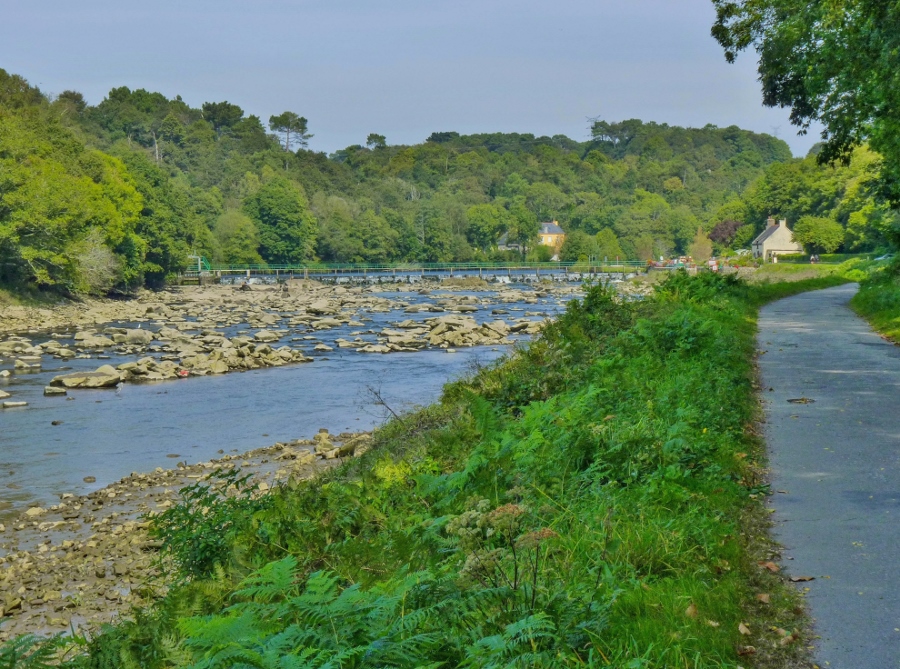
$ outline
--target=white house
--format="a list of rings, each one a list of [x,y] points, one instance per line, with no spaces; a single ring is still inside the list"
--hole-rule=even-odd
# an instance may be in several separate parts
[[[753,257],[769,260],[778,255],[804,253],[803,247],[794,240],[792,231],[788,228],[786,220],[777,221],[771,217],[767,220],[767,227],[752,243],[751,248]]]

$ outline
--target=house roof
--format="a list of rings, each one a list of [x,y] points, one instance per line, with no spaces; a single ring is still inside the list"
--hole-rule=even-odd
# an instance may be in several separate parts
[[[760,244],[762,243],[778,230],[780,226],[776,224],[767,227],[758,237],[753,240],[752,244]]]
[[[555,222],[542,222],[541,225],[541,229],[540,234],[561,235],[565,234],[564,230]]]

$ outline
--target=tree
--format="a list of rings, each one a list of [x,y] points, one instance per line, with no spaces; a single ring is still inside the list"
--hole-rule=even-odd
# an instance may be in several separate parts
[[[522,250],[523,257],[531,243],[537,236],[540,230],[540,224],[534,213],[521,200],[514,203],[510,208],[510,225],[508,237],[510,242],[519,244]]]
[[[289,111],[286,111],[281,114],[276,116],[271,116],[269,120],[269,126],[272,131],[281,135],[283,139],[285,151],[291,151],[291,147],[295,144],[300,147],[306,147],[309,139],[314,136],[308,133],[308,122],[306,118]]]
[[[764,105],[791,107],[791,122],[805,132],[813,121],[821,122],[823,143],[818,158],[821,164],[835,161],[848,162],[854,147],[865,141],[885,158],[880,170],[880,190],[895,205],[900,204],[900,90],[895,76],[900,69],[900,5],[882,0],[713,0],[718,16],[711,33],[723,47],[727,61],[733,62],[739,52],[753,45],[759,56],[759,71]]]
[[[740,228],[744,225],[741,221],[733,220],[723,220],[715,225],[709,234],[709,238],[714,242],[723,246],[727,246],[731,244]]]
[[[598,256],[598,245],[595,238],[579,230],[575,230],[567,234],[560,250],[559,255],[561,261],[576,261],[589,259]]]
[[[0,67],[0,105],[12,109],[31,106],[38,106],[46,102],[45,98],[37,87],[32,87],[22,76],[8,73]]]
[[[366,144],[369,148],[374,149],[381,149],[386,147],[386,136],[374,133],[370,133],[367,137]]]
[[[243,210],[256,224],[259,234],[259,251],[264,260],[270,263],[299,263],[313,258],[317,231],[315,219],[309,209],[305,193],[299,185],[284,178],[276,176],[268,181],[254,194],[245,200]]]
[[[839,223],[827,218],[811,216],[803,216],[795,225],[793,231],[794,239],[805,247],[807,253],[831,253],[842,245],[844,238],[844,229]]]
[[[611,229],[606,228],[596,233],[597,251],[597,255],[599,259],[607,259],[611,260],[620,259],[624,259],[625,255],[615,234]]]
[[[499,238],[509,227],[510,215],[504,208],[490,204],[479,204],[466,209],[467,229],[467,236],[471,244],[477,248],[485,251],[496,244]]]
[[[735,249],[744,249],[749,248],[753,240],[756,236],[756,230],[755,226],[748,224],[740,227],[736,232],[731,243]]]
[[[643,261],[648,261],[655,260],[654,251],[654,242],[653,238],[645,234],[637,238],[634,244],[635,248],[635,253],[638,258]]]
[[[441,143],[446,143],[459,138],[460,134],[454,131],[448,131],[446,132],[433,132],[426,140],[426,142]]]
[[[214,103],[205,102],[202,106],[203,118],[212,125],[218,134],[221,134],[223,130],[231,128],[243,118],[244,111],[237,105],[225,101]]]
[[[228,210],[216,220],[213,232],[218,243],[218,258],[225,263],[234,264],[258,264],[263,262],[258,250],[259,242],[259,234],[255,224],[248,216],[236,210]]]
[[[546,182],[537,182],[525,188],[525,201],[528,208],[535,213],[539,221],[547,221],[558,218],[564,213],[572,200],[556,185]]]
[[[692,242],[688,248],[688,255],[697,263],[704,263],[709,260],[712,255],[712,242],[703,230],[702,227],[698,227],[696,234]]]
[[[87,106],[87,104],[82,93],[71,90],[66,90],[59,94],[55,102],[60,106],[77,114],[83,113]]]

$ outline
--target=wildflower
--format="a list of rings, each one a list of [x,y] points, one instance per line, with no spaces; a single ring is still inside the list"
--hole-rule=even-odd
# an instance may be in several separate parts
[[[517,545],[526,548],[533,548],[537,547],[547,540],[559,536],[556,532],[549,528],[542,528],[538,530],[529,532],[524,534],[517,539]]]

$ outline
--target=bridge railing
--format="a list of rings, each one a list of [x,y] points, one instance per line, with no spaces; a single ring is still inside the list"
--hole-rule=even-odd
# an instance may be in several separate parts
[[[600,268],[620,268],[624,271],[633,271],[647,266],[642,261],[628,261],[563,262],[504,262],[492,263],[488,262],[414,263],[313,263],[279,264],[275,263],[261,264],[221,264],[211,263],[207,271],[227,273],[265,273],[278,272],[321,273],[396,272],[464,271],[549,270],[596,271]]]

